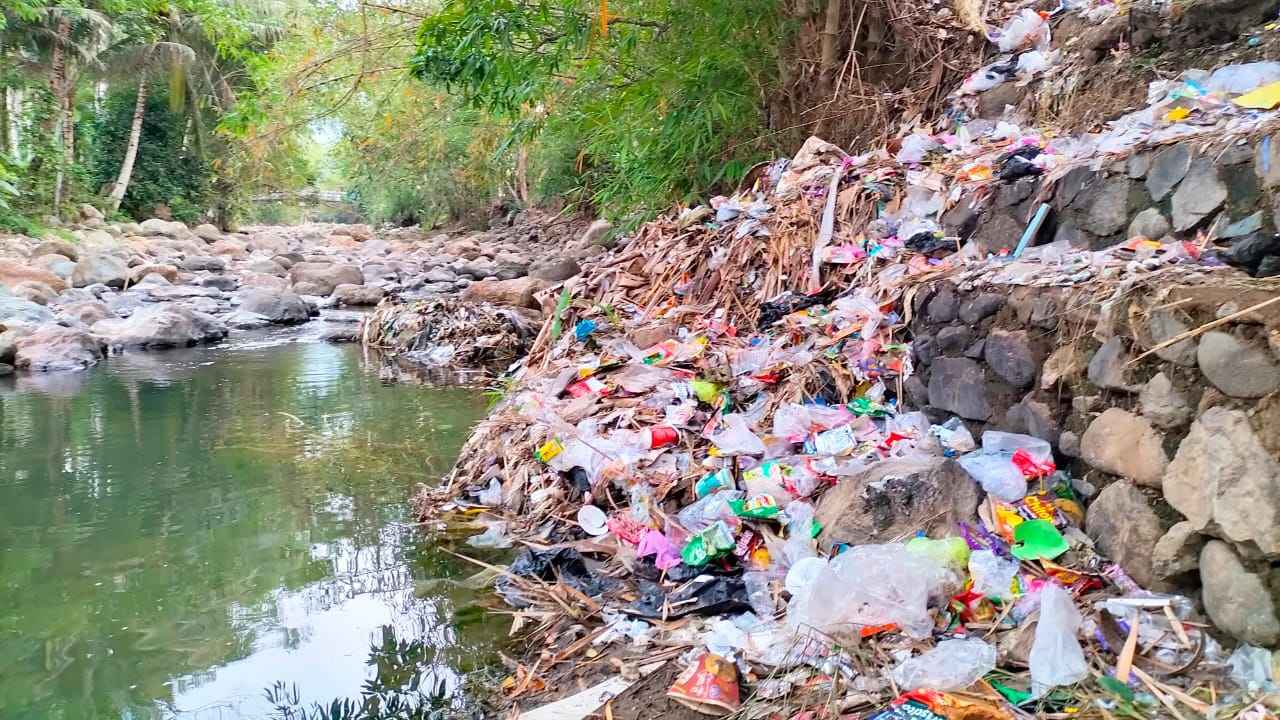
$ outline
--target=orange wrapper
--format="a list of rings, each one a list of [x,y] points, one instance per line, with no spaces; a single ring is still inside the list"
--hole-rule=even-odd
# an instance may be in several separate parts
[[[685,669],[676,679],[666,695],[672,699],[700,713],[718,716],[737,711],[740,706],[740,697],[736,667],[731,662],[707,651],[701,655],[697,661]]]

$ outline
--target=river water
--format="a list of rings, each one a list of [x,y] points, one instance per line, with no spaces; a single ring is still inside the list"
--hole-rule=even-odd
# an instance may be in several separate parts
[[[308,342],[305,330],[238,340],[210,348],[122,356],[82,373],[0,380],[0,719],[168,718],[233,720],[272,717],[280,702],[306,704],[360,696],[365,686],[456,692],[462,675],[492,660],[503,623],[487,622],[460,580],[477,570],[442,551],[410,524],[405,502],[414,484],[446,472],[471,425],[485,412],[484,394],[471,389],[395,384],[380,380],[381,366],[354,347]]]

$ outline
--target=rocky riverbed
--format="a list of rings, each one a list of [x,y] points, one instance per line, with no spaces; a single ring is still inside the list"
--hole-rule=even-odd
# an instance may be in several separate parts
[[[83,205],[75,222],[39,238],[20,236],[0,237],[0,373],[79,370],[91,366],[110,353],[192,345],[218,340],[234,332],[310,321],[326,309],[326,319],[337,321],[326,333],[327,340],[356,340],[358,313],[341,310],[375,305],[389,296],[412,300],[462,293],[469,299],[491,300],[534,308],[533,292],[578,273],[578,262],[602,252],[609,226],[527,212],[499,220],[486,232],[428,232],[415,227],[376,232],[366,225],[312,224],[286,227],[258,226],[228,234],[211,225],[188,226],[179,222],[150,219],[139,224],[106,222],[98,210]]]

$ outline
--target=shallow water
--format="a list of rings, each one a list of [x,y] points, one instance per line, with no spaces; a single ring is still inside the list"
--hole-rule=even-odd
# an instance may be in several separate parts
[[[275,712],[263,690],[279,681],[302,704],[358,696],[367,681],[395,685],[409,675],[454,690],[462,673],[490,661],[503,628],[470,604],[474,595],[447,578],[463,578],[476,570],[444,553],[409,524],[405,501],[415,483],[438,477],[449,467],[469,428],[484,412],[485,398],[476,390],[384,383],[382,368],[356,348],[309,342],[305,336],[276,333],[208,348],[117,357],[85,373],[21,377],[0,382],[0,718],[264,718]]]

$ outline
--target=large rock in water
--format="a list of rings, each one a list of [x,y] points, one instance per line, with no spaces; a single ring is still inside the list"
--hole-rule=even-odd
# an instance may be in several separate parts
[[[473,283],[462,292],[463,300],[486,302],[496,304],[539,309],[540,305],[535,298],[535,294],[548,286],[548,282],[527,276],[509,280],[487,280]]]
[[[126,319],[104,319],[92,325],[92,332],[109,346],[117,348],[140,348],[183,347],[221,339],[227,335],[228,331],[225,325],[212,316],[197,312],[182,306],[169,304],[142,308]]]
[[[1280,465],[1266,450],[1254,432],[1246,415],[1241,411],[1215,407],[1208,410],[1192,424],[1190,431],[1179,447],[1163,481],[1165,499],[1200,532],[1242,545],[1255,547],[1269,558],[1280,558]]]
[[[333,263],[298,262],[289,269],[289,279],[298,294],[329,296],[337,286],[343,284],[364,285],[364,275],[356,265]]]
[[[241,292],[239,311],[256,314],[267,318],[270,322],[278,324],[294,324],[306,322],[310,317],[309,308],[299,295],[285,291],[279,292],[261,288],[250,288]]]
[[[15,366],[20,369],[26,369],[33,372],[46,372],[80,370],[96,364],[102,357],[101,344],[86,331],[52,325],[47,325],[16,341]]]
[[[1119,565],[1143,588],[1156,590],[1152,564],[1152,549],[1164,534],[1160,520],[1140,490],[1129,481],[1122,480],[1111,484],[1102,490],[1089,506],[1085,530],[1101,552]]]
[[[1280,641],[1280,626],[1274,601],[1269,590],[1266,575],[1249,572],[1229,544],[1215,540],[1207,542],[1200,554],[1200,572],[1203,589],[1202,599],[1208,615],[1219,628],[1242,641],[1261,646],[1271,646]]]
[[[367,286],[344,284],[335,287],[332,297],[337,306],[369,306],[378,304],[385,295],[385,289],[377,286]]]
[[[1140,484],[1152,487],[1160,487],[1162,477],[1169,462],[1162,445],[1162,438],[1147,420],[1119,408],[1112,407],[1105,411],[1089,425],[1081,439],[1081,453],[1084,460],[1094,467],[1108,473],[1131,479]]]
[[[126,262],[119,257],[105,253],[85,253],[77,263],[71,279],[74,287],[81,288],[96,284],[101,284],[115,288],[123,288],[130,277],[130,271]]]
[[[25,281],[34,281],[43,283],[59,292],[66,289],[67,285],[63,278],[48,270],[9,259],[0,259],[0,285],[12,286]]]
[[[977,485],[957,463],[945,458],[893,459],[874,464],[859,474],[846,478],[822,495],[815,509],[815,518],[825,527],[821,536],[825,545],[846,542],[852,544],[883,543],[924,530],[941,536],[949,533],[959,522],[973,522],[979,499]]]

